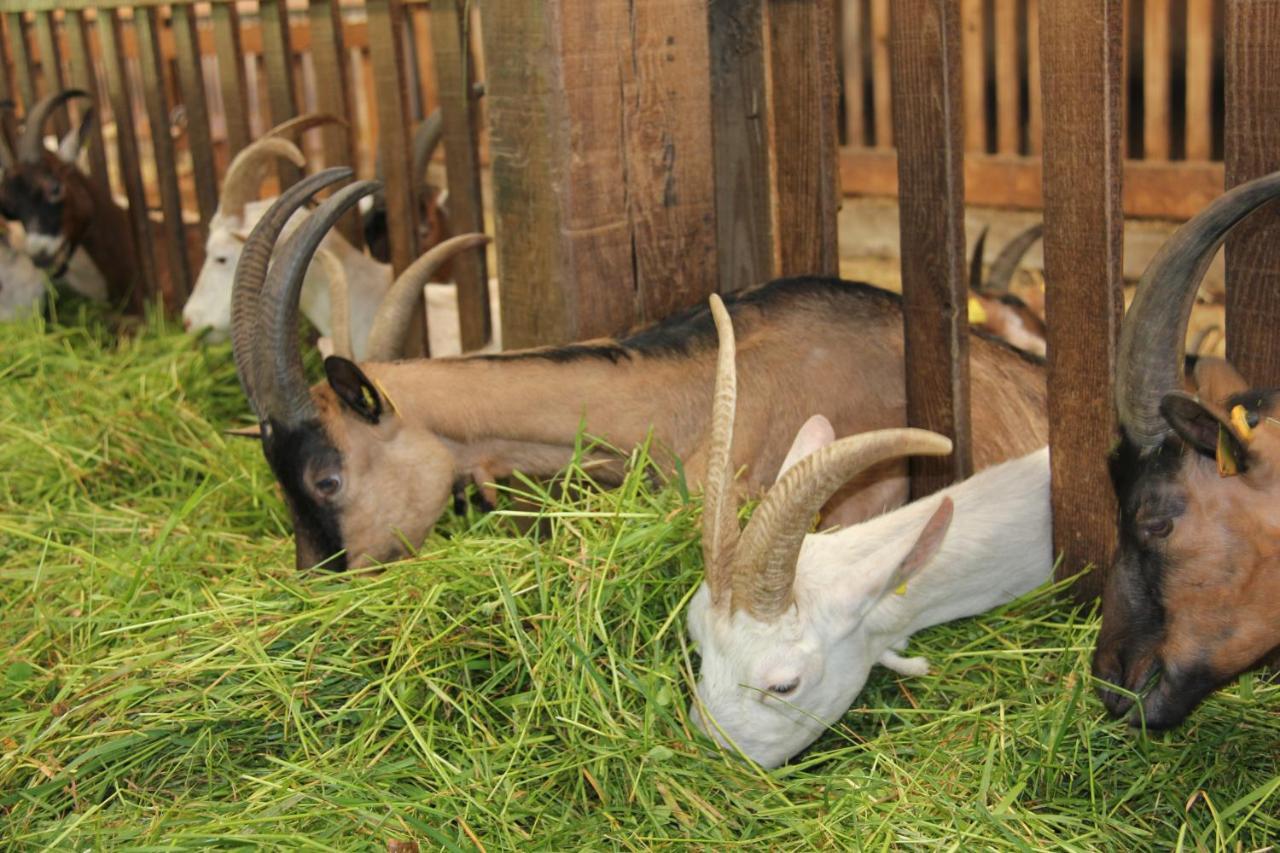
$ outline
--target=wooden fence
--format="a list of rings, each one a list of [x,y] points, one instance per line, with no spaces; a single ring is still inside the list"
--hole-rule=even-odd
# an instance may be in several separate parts
[[[170,298],[180,301],[196,259],[184,253],[182,172],[189,167],[199,223],[208,223],[224,140],[233,152],[262,127],[314,107],[357,119],[349,132],[325,131],[323,160],[351,164],[375,130],[387,173],[394,265],[401,269],[415,253],[414,212],[407,186],[409,124],[437,99],[444,109],[451,207],[460,231],[482,226],[476,84],[481,46],[488,58],[484,79],[505,341],[514,347],[615,333],[704,300],[711,291],[732,291],[780,275],[836,272],[839,192],[879,182],[900,194],[909,418],[957,440],[952,459],[913,466],[913,491],[929,492],[970,470],[963,205],[975,201],[1044,205],[1055,538],[1067,571],[1111,559],[1116,522],[1105,458],[1114,434],[1111,391],[1120,306],[1123,210],[1193,213],[1223,188],[1280,166],[1280,0],[1225,0],[1221,8],[1146,0],[1144,19],[1176,4],[1187,24],[1220,13],[1221,38],[1187,38],[1184,78],[1197,84],[1187,112],[1203,115],[1205,70],[1220,55],[1226,83],[1221,122],[1225,167],[1213,163],[1215,132],[1143,111],[1142,151],[1183,160],[1126,161],[1125,15],[1140,6],[1120,0],[991,0],[872,0],[848,4],[842,32],[835,0],[487,0],[479,5],[480,41],[462,0],[369,0],[351,7],[333,0],[301,0],[291,14],[283,0],[205,5],[0,0],[5,47],[1,88],[24,104],[62,84],[88,87],[115,120],[112,147],[96,138],[89,156],[95,174],[106,177],[110,149],[139,234],[152,232],[141,162],[152,160],[162,233],[145,241],[149,264],[174,270]],[[1258,217],[1228,243],[1228,352],[1254,384],[1280,384],[1279,224],[1274,214]],[[486,271],[479,252],[459,273],[464,346],[484,340]],[[840,33],[846,44],[867,44],[865,60],[843,66],[845,91],[865,93],[863,123],[846,108],[843,130],[856,145],[840,148]],[[1143,34],[1145,56],[1171,56],[1150,26]],[[1167,83],[1143,82],[1144,103],[1166,102]],[[186,128],[174,141],[169,112],[181,100]],[[355,84],[363,59],[368,48],[368,89]],[[967,109],[980,96],[994,104],[994,114]]]

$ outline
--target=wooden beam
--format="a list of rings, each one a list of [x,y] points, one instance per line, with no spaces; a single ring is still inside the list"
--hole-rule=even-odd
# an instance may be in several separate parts
[[[277,125],[298,115],[293,57],[288,16],[288,5],[286,0],[260,0],[259,13],[263,42],[263,57],[271,116],[271,126]],[[298,180],[301,174],[293,164],[280,159],[277,163],[277,172],[280,177],[282,190]]]
[[[18,92],[22,100],[22,112],[25,117],[39,97],[35,87],[28,28],[23,12],[15,12],[8,15],[9,30],[11,38],[11,46]]]
[[[1043,142],[1043,115],[1041,93],[1042,77],[1040,51],[1039,0],[1026,0],[1027,30],[1027,55],[1028,117],[1028,151],[1033,155],[1041,155]]]
[[[777,233],[780,275],[817,274],[838,275],[837,216],[839,201],[838,178],[838,86],[835,67],[835,0],[771,0],[768,11],[776,199],[775,221],[780,224]]]
[[[864,77],[863,54],[864,18],[862,12],[862,3],[857,0],[840,4],[841,24],[842,89],[844,100],[844,118],[845,144],[862,146],[866,143],[865,135],[866,131],[863,104]],[[715,8],[736,5],[712,0],[711,5],[713,29],[715,25]],[[712,57],[718,57],[713,43]]]
[[[912,497],[926,495],[972,474],[964,207],[961,65],[961,27],[958,0],[897,0],[892,13],[893,104],[899,159],[901,254],[908,424],[950,436],[955,451],[949,456],[911,459]]]
[[[1170,156],[1170,47],[1171,7],[1170,0],[1144,0],[1143,56],[1143,116],[1144,160],[1167,160]]]
[[[961,0],[963,81],[965,130],[965,151],[979,153],[986,151],[986,93],[983,0]]]
[[[63,73],[60,50],[56,34],[56,23],[53,10],[35,13],[34,26],[40,59],[40,64],[45,96],[67,89]],[[54,112],[51,125],[58,138],[62,139],[71,128],[67,110],[61,109]]]
[[[1044,252],[1047,289],[1049,409],[1055,552],[1065,555],[1057,576],[1070,576],[1089,563],[1096,568],[1075,587],[1079,599],[1093,598],[1099,592],[1116,544],[1117,507],[1109,483],[1107,456],[1116,432],[1113,398],[1113,372],[1122,308],[1123,222],[1120,187],[1115,179],[1121,167],[1121,66],[1122,0],[1081,0],[1071,3],[1045,2],[1040,13],[1045,125],[1044,164],[1045,221]]]
[[[212,5],[211,13],[228,145],[232,156],[247,145],[249,140],[248,95],[245,77],[245,66],[240,34],[241,26],[235,2],[217,2]]]
[[[1187,160],[1204,161],[1210,159],[1213,125],[1212,101],[1213,85],[1213,0],[1187,0],[1185,119],[1186,148],[1185,155]]]
[[[1019,152],[1020,116],[1020,71],[1018,59],[1018,10],[1016,0],[995,0],[994,44],[995,52],[997,140],[997,149],[1000,153],[1015,154]]]
[[[479,114],[475,91],[476,69],[469,47],[466,5],[455,0],[435,0],[431,7],[430,29],[437,94],[442,111],[444,132],[443,141],[447,172],[451,224],[455,233],[481,232],[485,230],[478,154]],[[489,310],[487,261],[484,247],[478,247],[456,258],[453,267],[457,291],[460,344],[463,351],[478,349],[492,339],[492,318]]]
[[[876,148],[891,148],[894,142],[889,42],[890,16],[890,0],[870,0],[870,11],[872,38],[873,97],[875,129],[874,144]]]
[[[171,25],[176,45],[177,60],[176,67],[180,85],[182,99],[187,115],[187,137],[200,220],[201,240],[207,238],[208,223],[218,205],[218,190],[215,164],[212,154],[214,149],[205,90],[196,14],[193,7],[181,4],[172,6]]]
[[[87,144],[90,175],[104,186],[110,187],[110,174],[107,164],[102,129],[104,117],[103,102],[93,64],[94,53],[89,25],[84,11],[67,11],[64,18],[69,50],[70,70],[69,84],[81,88],[90,93],[96,114]]]
[[[764,37],[764,0],[711,0],[708,7],[711,81],[711,104],[719,290],[728,294],[775,278],[767,99],[767,76]],[[855,101],[846,90],[846,111],[862,117],[861,86],[859,82]],[[861,54],[846,52],[846,64],[861,62]]]
[[[347,56],[339,2],[335,0],[311,0],[308,8],[317,104],[319,110],[347,120],[347,126],[326,126],[321,129],[326,166],[356,166],[358,130],[351,98]],[[356,247],[364,246],[364,241],[359,212],[354,209],[339,221],[338,227],[343,236]]]
[[[1227,186],[1233,186],[1280,169],[1280,46],[1280,0],[1226,0],[1226,117],[1225,150]],[[1280,321],[1280,213],[1273,204],[1237,225],[1226,242],[1227,356],[1255,388],[1280,386],[1280,337],[1275,333]]]

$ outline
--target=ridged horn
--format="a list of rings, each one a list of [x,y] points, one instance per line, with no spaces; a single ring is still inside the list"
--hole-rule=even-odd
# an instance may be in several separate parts
[[[367,361],[391,361],[403,357],[405,340],[413,321],[413,312],[423,310],[423,289],[440,267],[462,251],[487,244],[491,239],[485,234],[471,233],[454,237],[435,246],[416,260],[397,278],[380,303],[370,328],[366,356]]]
[[[322,248],[317,251],[315,258],[324,269],[328,284],[330,311],[330,337],[334,354],[349,359],[354,359],[350,327],[349,283],[346,276],[346,269],[336,255],[327,249]]]
[[[23,163],[39,163],[43,154],[43,128],[53,111],[73,98],[90,98],[89,93],[80,89],[68,89],[45,97],[36,103],[27,114],[24,128],[18,143],[17,156]]]
[[[731,605],[733,562],[740,532],[737,517],[737,503],[733,487],[734,474],[731,455],[736,405],[735,337],[730,316],[720,297],[713,293],[710,298],[711,310],[719,341],[719,346],[703,495],[702,546],[706,579],[714,606],[721,608]]]
[[[266,412],[260,397],[266,383],[261,379],[260,338],[260,296],[277,239],[292,214],[319,189],[349,178],[354,174],[350,168],[338,167],[325,170],[303,179],[281,195],[254,227],[245,244],[235,271],[232,294],[231,332],[234,358],[241,384],[252,409],[260,421],[265,420]]]
[[[982,293],[983,269],[983,258],[985,250],[985,244],[989,231],[989,226],[984,225],[975,243],[970,261],[969,276],[969,285],[971,292]]]
[[[285,424],[296,425],[316,417],[317,413],[304,372],[298,340],[299,300],[306,272],[318,247],[331,228],[359,199],[376,191],[380,185],[374,181],[360,181],[333,192],[287,239],[270,269],[260,297],[262,319],[259,372],[267,381],[260,392],[269,419]]]
[[[219,210],[222,215],[236,217],[243,220],[247,203],[257,200],[262,184],[267,178],[276,158],[285,158],[299,168],[305,167],[306,159],[302,152],[293,142],[282,138],[266,137],[255,141],[240,151],[229,165],[225,176]]]
[[[982,288],[982,292],[1000,294],[1009,292],[1013,276],[1017,271],[1024,255],[1043,234],[1043,223],[1038,223],[1021,231],[1004,246],[990,268],[989,274]]]
[[[1158,409],[1165,394],[1181,389],[1187,325],[1202,277],[1231,229],[1254,210],[1280,196],[1280,172],[1273,172],[1227,191],[1177,230],[1160,248],[1140,278],[1135,297],[1123,321],[1117,360],[1115,392],[1118,420],[1130,440],[1141,449],[1158,448],[1172,431]]]
[[[337,116],[326,113],[305,113],[285,121],[273,127],[264,134],[263,138],[285,138],[297,140],[302,133],[312,128],[328,124],[334,124],[344,127],[350,126],[347,121]]]
[[[761,621],[773,621],[791,607],[796,564],[803,540],[816,514],[831,496],[860,473],[884,461],[910,455],[944,455],[952,451],[952,443],[945,437],[922,429],[896,428],[876,431],[842,439],[824,447],[799,461],[772,487],[752,516],[738,543],[733,594],[734,607],[744,605],[751,615]]]
[[[412,144],[412,159],[411,184],[415,193],[423,192],[428,165],[443,136],[443,118],[441,109],[437,108],[419,125],[415,132]]]

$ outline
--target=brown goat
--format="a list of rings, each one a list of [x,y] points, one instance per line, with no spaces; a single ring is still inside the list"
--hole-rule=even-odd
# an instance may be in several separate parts
[[[1040,356],[1045,356],[1047,330],[1043,315],[1043,301],[1037,308],[1029,305],[1010,291],[1012,279],[1024,254],[1040,237],[1043,231],[1043,223],[1037,223],[1016,234],[997,256],[986,279],[982,275],[982,262],[988,229],[984,227],[975,244],[970,265],[970,296],[969,317],[971,324],[992,334],[1027,352]]]
[[[1129,722],[1159,729],[1177,725],[1211,692],[1280,650],[1280,390],[1254,390],[1226,361],[1200,358],[1189,377],[1184,375],[1185,331],[1201,277],[1231,228],[1255,209],[1280,196],[1279,171],[1232,189],[1187,223],[1165,243],[1145,271],[1122,328],[1116,375],[1116,404],[1123,438],[1110,463],[1121,514],[1120,544],[1104,593],[1103,620],[1093,664],[1102,700],[1112,715],[1126,714],[1137,703]]]
[[[534,476],[554,474],[572,459],[580,428],[625,452],[653,435],[662,460],[683,459],[690,483],[700,483],[707,452],[705,437],[715,374],[716,338],[709,311],[700,306],[621,341],[608,340],[489,356],[360,364],[333,356],[325,361],[327,380],[309,389],[302,371],[296,332],[298,291],[310,257],[333,221],[377,184],[359,183],[333,193],[292,236],[267,271],[273,243],[284,222],[310,195],[350,174],[337,168],[309,177],[284,194],[251,235],[236,273],[232,336],[238,371],[259,422],[265,455],[280,482],[294,522],[298,565],[358,566],[395,557],[424,540],[459,480],[486,484],[517,471]],[[902,313],[899,297],[866,285],[819,278],[781,280],[726,300],[737,329],[745,383],[734,448],[735,465],[749,465],[744,482],[757,490],[771,483],[801,422],[815,412],[827,415],[840,435],[905,424]],[[970,341],[976,466],[982,468],[1046,444],[1044,374],[1039,364],[998,342],[976,336]],[[830,517],[843,523],[876,514],[906,499],[905,468],[896,461],[876,466],[855,482]],[[595,451],[588,460],[604,482],[618,478],[623,462],[617,454]]]
[[[105,282],[105,291],[113,302],[123,303],[134,286],[138,268],[128,214],[114,202],[106,185],[92,180],[75,165],[95,116],[92,108],[85,109],[78,129],[63,140],[56,154],[43,148],[43,128],[53,111],[74,98],[89,98],[87,92],[72,89],[46,97],[31,107],[15,153],[6,144],[0,145],[0,164],[3,168],[3,180],[0,184],[0,213],[7,219],[22,222],[26,233],[24,249],[36,265],[56,278],[62,276],[77,248],[83,248]]]

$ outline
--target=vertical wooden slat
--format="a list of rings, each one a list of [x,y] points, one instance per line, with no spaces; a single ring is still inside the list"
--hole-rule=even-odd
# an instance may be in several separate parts
[[[998,152],[1004,154],[1017,154],[1019,147],[1019,81],[1017,7],[1015,0],[995,0],[995,45],[997,144]]]
[[[911,459],[912,497],[927,495],[972,473],[964,212],[962,94],[960,82],[961,27],[958,0],[898,0],[894,3],[891,29],[895,130],[897,138],[908,423],[952,437],[956,450],[948,457]]]
[[[1043,142],[1043,119],[1041,89],[1041,79],[1039,5],[1039,0],[1026,0],[1027,28],[1027,74],[1028,96],[1028,145],[1030,154],[1037,156],[1041,154]]]
[[[838,145],[838,88],[835,69],[835,13],[833,0],[772,0],[769,9],[774,154],[776,169],[776,222],[786,224],[777,230],[780,275],[815,274],[838,274],[837,213],[839,204]]]
[[[17,95],[14,86],[15,81],[12,60],[13,49],[11,45],[13,34],[8,16],[0,14],[0,99],[16,99]]]
[[[173,141],[169,131],[169,105],[163,78],[165,64],[160,39],[160,11],[154,7],[136,10],[134,21],[151,134],[151,140],[156,167],[156,175],[163,213],[163,228],[169,290],[165,295],[170,309],[180,308],[190,290],[190,275]]]
[[[1280,0],[1227,0],[1225,21],[1226,115],[1225,148],[1226,184],[1230,187],[1280,169],[1280,47]],[[1280,282],[1280,214],[1273,205],[1250,216],[1233,230],[1226,247],[1227,300],[1226,323],[1228,333],[1227,356],[1254,388],[1280,386]]]
[[[407,11],[412,23],[413,37],[416,43],[422,46],[416,53],[418,80],[424,115],[428,115],[439,104],[438,86],[432,54],[428,46],[432,44],[430,15],[429,11],[419,6],[412,6]]]
[[[265,71],[272,127],[298,115],[293,57],[290,35],[287,0],[261,0],[259,10]],[[290,163],[282,160],[276,163],[282,189],[295,182],[300,176],[299,170]]]
[[[443,139],[447,171],[451,224],[456,233],[484,232],[484,221],[477,147],[479,122],[473,86],[476,76],[467,38],[466,4],[450,0],[434,0],[431,9],[431,33],[439,100],[443,115],[444,134]],[[487,265],[484,248],[478,247],[457,258],[453,264],[457,290],[460,342],[464,351],[482,347],[492,336],[492,319],[489,313]]]
[[[40,65],[46,95],[62,91],[66,86],[62,67],[60,46],[57,41],[54,11],[35,12],[34,26],[40,58]],[[62,139],[71,127],[68,112],[63,108],[53,114],[51,125],[58,138]]]
[[[890,53],[889,49],[890,9],[889,0],[871,0],[870,11],[872,33],[873,87],[873,96],[875,127],[875,146],[885,148],[893,146],[894,140],[891,89]]]
[[[1168,160],[1170,151],[1170,69],[1169,64],[1170,42],[1170,0],[1144,0],[1143,49],[1144,105],[1143,137],[1144,141],[1144,160]]]
[[[27,23],[22,12],[8,14],[11,46],[18,92],[22,100],[23,114],[30,110],[38,98],[35,86]]]
[[[726,293],[757,285],[774,277],[772,221],[764,34],[764,0],[711,0],[708,6],[711,79],[711,111],[714,158],[719,289]],[[863,146],[861,81],[852,102],[846,89],[846,111],[858,113],[858,135],[850,138],[850,145]],[[861,64],[860,47],[846,55],[846,63]]]
[[[864,80],[862,47],[864,27],[861,2],[857,0],[847,0],[841,4],[842,48],[842,76],[845,111],[843,115],[846,145],[861,147],[865,145],[865,124],[863,110],[863,96]]]
[[[249,143],[248,100],[243,49],[241,44],[239,15],[233,2],[215,2],[211,11],[228,145],[232,156]]]
[[[963,79],[965,129],[965,151],[984,152],[986,148],[986,102],[983,0],[961,0]]]
[[[1045,230],[1044,251],[1047,288],[1049,413],[1055,553],[1065,553],[1058,577],[1074,575],[1087,563],[1099,567],[1079,583],[1076,592],[1081,599],[1098,594],[1116,543],[1117,508],[1109,482],[1107,453],[1116,432],[1113,399],[1113,371],[1122,306],[1123,217],[1121,207],[1122,150],[1121,71],[1122,0],[1079,0],[1071,3],[1046,2],[1041,9],[1041,41],[1045,118],[1044,163]]]
[[[132,294],[132,310],[141,314],[143,306],[157,285],[155,249],[147,219],[145,190],[142,181],[132,104],[129,95],[123,27],[120,10],[101,11],[98,20],[98,34],[107,75],[107,84],[117,131],[117,147],[120,173],[124,183],[129,206],[129,217],[133,230],[134,242],[145,288],[134,288]]]
[[[205,91],[198,30],[194,7],[180,4],[172,7],[171,23],[177,60],[177,74],[187,115],[187,136],[192,165],[193,177],[200,216],[202,237],[207,235],[207,226],[218,204],[217,178],[213,154],[214,149],[209,120],[209,111]]]
[[[90,93],[97,111],[87,144],[90,175],[105,186],[109,186],[109,171],[107,165],[102,129],[104,118],[93,60],[94,53],[90,37],[90,28],[84,10],[66,11],[64,17],[68,45],[70,72],[69,84],[81,88]]]
[[[1186,160],[1203,161],[1210,159],[1213,126],[1212,103],[1213,82],[1212,77],[1213,15],[1212,0],[1187,0],[1186,49],[1186,108],[1185,112]]]
[[[355,165],[357,125],[351,103],[346,51],[339,3],[334,0],[312,0],[309,6],[311,52],[315,73],[317,104],[319,110],[347,119],[347,126],[326,126],[321,130],[326,165]],[[344,236],[355,246],[363,246],[363,238],[358,211],[354,210],[339,222],[338,226]]]

